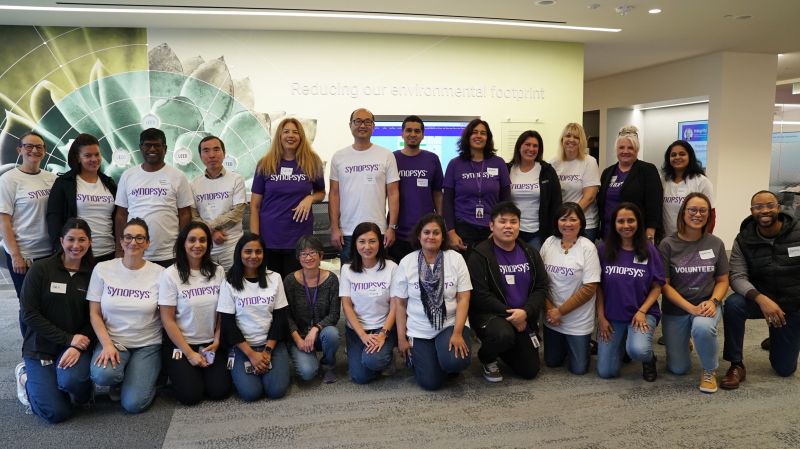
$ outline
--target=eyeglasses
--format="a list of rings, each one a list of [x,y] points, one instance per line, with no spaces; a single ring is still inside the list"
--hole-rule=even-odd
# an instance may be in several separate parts
[[[775,209],[778,205],[778,204],[774,202],[769,202],[771,203],[761,204],[754,204],[750,209],[754,211],[760,211],[765,209],[769,209],[770,210]]]
[[[629,131],[625,130],[626,131],[620,131],[618,134],[619,138],[620,137],[634,136],[638,138],[638,133],[633,131]]]
[[[34,150],[32,149],[40,150],[44,150],[45,146],[42,144],[32,144],[26,143],[21,145],[25,150]]]
[[[699,215],[697,214],[703,215],[707,215],[710,209],[706,208],[697,208],[691,207],[693,208],[687,208],[686,211],[691,215]]]
[[[140,146],[139,146],[141,150],[146,150],[150,148],[156,149],[157,150],[161,150],[167,147],[163,144],[161,143],[148,143],[147,142],[140,144]]]
[[[317,257],[319,253],[317,252],[301,252],[299,255],[299,259],[313,258]]]
[[[360,119],[355,119],[351,121],[352,124],[358,127],[365,125],[369,127],[373,126],[375,123],[373,120],[369,119],[364,120]]]
[[[146,237],[142,235],[138,235],[134,236],[133,235],[125,234],[122,238],[123,242],[127,244],[132,243],[130,242],[134,241],[138,244],[140,244],[144,243],[147,239]]]

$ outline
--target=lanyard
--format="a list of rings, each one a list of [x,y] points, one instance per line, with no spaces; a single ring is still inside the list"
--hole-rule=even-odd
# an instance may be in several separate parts
[[[316,286],[314,289],[313,298],[308,287],[304,271],[301,271],[303,278],[303,284],[305,292],[307,303],[309,307],[310,311],[312,315],[312,321],[316,321],[316,313],[315,306],[317,299],[317,295],[319,287],[321,276],[321,268],[318,273],[317,281]]]
[[[478,194],[478,204],[482,204],[482,187],[483,179],[482,174],[484,170],[485,159],[481,161],[480,170],[477,174],[476,179],[477,188]],[[471,168],[474,170],[475,166],[473,161],[470,161]]]

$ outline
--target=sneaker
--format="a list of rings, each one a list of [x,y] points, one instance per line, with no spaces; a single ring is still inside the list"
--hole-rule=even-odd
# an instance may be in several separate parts
[[[657,343],[659,345],[665,345],[665,340],[663,335],[658,338]]]
[[[115,385],[110,387],[108,393],[109,399],[114,402],[119,402],[121,398],[121,388],[119,385]]]
[[[722,388],[727,390],[738,389],[740,382],[743,382],[746,378],[746,369],[743,363],[734,364],[732,363],[730,367],[721,381],[719,385]]]
[[[497,362],[492,362],[483,365],[483,375],[486,380],[490,382],[499,382],[503,381],[503,377],[498,366]]]
[[[650,382],[654,382],[657,378],[657,371],[656,366],[657,358],[654,353],[652,360],[649,362],[642,362],[643,372],[642,376],[645,381]]]
[[[699,388],[701,392],[708,393],[715,393],[718,389],[716,373],[714,370],[703,370],[700,382]]]
[[[760,346],[762,349],[763,350],[769,351],[770,349],[770,338],[768,337],[761,342]]]
[[[322,379],[323,383],[328,384],[335,383],[338,379],[338,378],[335,372],[335,368],[332,366],[323,366],[322,369],[323,373],[323,377]]]
[[[25,385],[27,381],[26,368],[24,362],[20,362],[15,368],[15,376],[16,382],[17,396],[20,402],[26,407],[30,407],[30,403],[27,394]]]

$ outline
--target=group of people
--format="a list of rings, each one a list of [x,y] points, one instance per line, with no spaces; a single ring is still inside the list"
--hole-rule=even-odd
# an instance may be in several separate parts
[[[323,165],[296,118],[283,119],[253,178],[248,232],[241,226],[247,203],[243,178],[224,169],[225,145],[217,136],[204,137],[197,147],[206,171],[190,183],[180,171],[163,163],[168,145],[163,131],[151,128],[140,133],[141,164],[124,171],[118,185],[102,172],[99,141],[86,133],[76,137],[68,153],[69,171],[58,176],[39,168],[45,153],[45,139],[32,131],[19,138],[20,165],[0,176],[0,232],[9,269],[19,297],[24,360],[16,368],[18,395],[38,415],[53,423],[69,418],[74,406],[90,404],[97,384],[130,413],[142,412],[152,403],[160,377],[168,379],[176,398],[183,404],[226,398],[234,388],[244,401],[283,397],[290,386],[291,367],[306,382],[320,374],[324,383],[335,383],[340,311],[344,313],[349,376],[356,384],[394,372],[397,354],[404,358],[422,389],[435,390],[472,363],[472,330],[481,343],[478,355],[486,381],[502,382],[501,362],[522,378],[533,379],[540,370],[539,348],[548,367],[565,366],[574,374],[588,373],[593,335],[597,338],[597,374],[604,378],[617,376],[626,357],[641,362],[645,381],[657,380],[653,333],[661,320],[669,371],[678,375],[690,371],[692,340],[702,364],[701,391],[717,391],[717,323],[725,319],[724,359],[732,363],[719,386],[735,389],[746,376],[742,352],[745,319],[765,318],[770,328],[770,362],[780,376],[794,374],[800,349],[800,302],[793,279],[800,273],[800,229],[771,192],[761,191],[751,199],[751,216],[743,222],[729,262],[723,242],[711,234],[715,217],[711,186],[688,141],[675,141],[664,154],[663,180],[655,166],[639,159],[638,130],[625,126],[615,141],[617,162],[600,173],[596,160],[586,153],[586,136],[580,124],[569,123],[561,134],[559,155],[549,163],[543,161],[543,139],[536,130],[519,135],[510,164],[497,157],[489,124],[477,118],[464,129],[456,156],[443,171],[437,155],[421,149],[425,124],[417,115],[405,118],[402,128],[403,149],[394,152],[370,143],[375,119],[367,109],[356,109],[348,121],[354,141],[331,158],[329,204],[332,244],[342,252],[340,276],[321,268],[324,245],[313,235],[312,205],[325,199]],[[730,285],[736,293],[724,300]]]

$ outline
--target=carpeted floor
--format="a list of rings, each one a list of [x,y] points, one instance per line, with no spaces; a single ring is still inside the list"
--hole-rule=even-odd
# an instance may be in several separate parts
[[[159,397],[148,412],[134,416],[125,414],[118,405],[101,396],[93,409],[79,412],[70,421],[54,426],[26,413],[16,398],[13,371],[20,358],[20,341],[17,318],[18,306],[13,290],[0,290],[0,341],[6,342],[0,349],[0,448],[32,447],[131,448],[323,447],[327,448],[428,447],[471,448],[475,447],[630,448],[800,448],[800,378],[778,378],[770,369],[766,353],[758,347],[767,330],[763,322],[749,322],[746,343],[747,380],[739,390],[706,395],[696,390],[700,372],[695,358],[691,375],[675,376],[664,372],[664,346],[657,346],[659,379],[653,384],[642,381],[640,363],[625,365],[620,379],[601,380],[592,372],[583,376],[570,375],[565,369],[543,369],[539,377],[531,382],[515,378],[505,369],[506,381],[491,385],[483,379],[477,360],[468,372],[450,381],[442,391],[430,393],[417,388],[410,372],[403,368],[395,375],[362,387],[349,381],[343,352],[338,363],[339,382],[332,384],[294,382],[286,398],[278,401],[263,400],[247,405],[234,396],[225,401],[184,408],[167,396]],[[720,375],[727,369],[727,362],[721,362]]]

